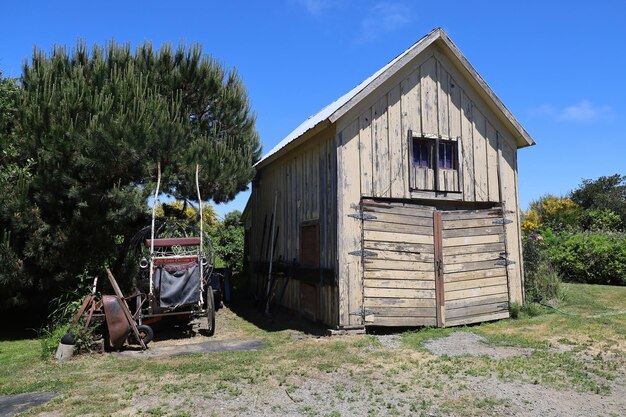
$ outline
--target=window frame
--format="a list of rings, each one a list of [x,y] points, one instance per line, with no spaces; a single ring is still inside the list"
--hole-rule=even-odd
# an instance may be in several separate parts
[[[460,187],[460,178],[461,174],[459,157],[460,151],[460,144],[461,138],[455,138],[457,139],[427,136],[415,136],[410,129],[408,132],[409,144],[409,154],[408,162],[410,174],[409,177],[409,189],[417,191],[432,191],[439,192],[439,174],[440,170],[445,171],[456,171],[459,178],[459,189]],[[432,188],[419,188],[415,186],[413,175],[413,169],[424,170],[428,169],[433,171],[434,179]],[[422,165],[425,159],[420,153],[419,162],[416,159],[416,144],[423,150],[425,146],[428,152],[426,159],[428,162],[426,166]],[[446,148],[450,152],[450,156],[448,160],[445,159]],[[442,190],[446,192],[461,192],[459,191],[452,191]],[[442,151],[444,155],[442,160],[441,157]]]

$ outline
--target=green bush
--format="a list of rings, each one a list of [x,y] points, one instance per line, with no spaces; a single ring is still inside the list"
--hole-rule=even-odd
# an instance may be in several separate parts
[[[552,240],[549,245],[549,256],[553,264],[567,281],[595,284],[616,285],[626,285],[626,234],[619,233],[584,232],[561,236]]]
[[[41,332],[39,340],[41,344],[41,357],[44,359],[48,359],[54,355],[62,337],[67,333],[73,334],[75,341],[75,351],[80,352],[84,352],[91,351],[93,343],[93,329],[89,328],[85,329],[81,324],[73,325],[68,324],[45,328]]]
[[[524,284],[527,303],[559,299],[561,294],[561,278],[558,271],[554,268],[549,259],[546,242],[540,236],[534,235],[530,235],[523,238],[524,263],[525,277]]]

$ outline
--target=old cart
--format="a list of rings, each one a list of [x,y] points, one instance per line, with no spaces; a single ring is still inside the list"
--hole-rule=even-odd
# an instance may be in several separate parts
[[[163,236],[163,232],[156,227],[156,209],[158,201],[161,178],[160,164],[157,168],[157,184],[154,195],[150,233],[150,238],[143,241],[149,254],[140,261],[140,267],[148,272],[148,293],[138,293],[136,301],[137,308],[135,315],[140,333],[145,336],[144,341],[151,338],[153,333],[149,325],[166,317],[175,316],[181,319],[190,319],[195,316],[206,316],[208,323],[208,335],[213,335],[215,330],[215,314],[216,310],[214,292],[210,278],[213,267],[205,253],[204,246],[202,203],[199,186],[198,173],[200,167],[196,166],[196,186],[199,205],[199,224],[197,236],[189,236],[184,232],[178,232],[176,237]]]

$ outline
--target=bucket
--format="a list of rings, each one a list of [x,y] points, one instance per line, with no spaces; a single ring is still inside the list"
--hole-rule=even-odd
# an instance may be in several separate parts
[[[55,358],[60,361],[65,361],[70,360],[74,353],[75,343],[74,337],[68,333],[64,335],[59,344],[56,351]]]

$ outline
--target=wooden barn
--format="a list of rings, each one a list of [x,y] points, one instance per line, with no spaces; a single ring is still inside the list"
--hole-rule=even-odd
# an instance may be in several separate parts
[[[261,298],[269,294],[273,301],[338,330],[367,326],[453,326],[508,317],[509,302],[523,302],[523,276],[518,207],[517,150],[535,143],[441,28],[434,30],[362,83],[300,125],[259,161],[250,199],[243,214],[246,231],[246,266],[252,287]]]

